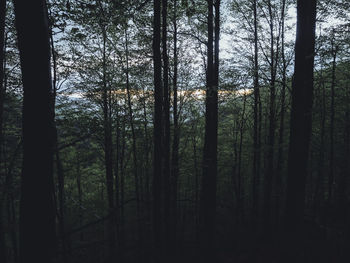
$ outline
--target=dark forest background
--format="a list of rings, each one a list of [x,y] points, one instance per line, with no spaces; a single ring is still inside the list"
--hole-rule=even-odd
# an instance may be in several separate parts
[[[148,262],[350,262],[350,52],[350,5],[349,1],[283,0],[118,0],[31,0],[0,1],[0,263]]]

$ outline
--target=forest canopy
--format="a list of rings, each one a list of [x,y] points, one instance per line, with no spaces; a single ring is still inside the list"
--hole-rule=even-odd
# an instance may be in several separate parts
[[[0,263],[142,262],[149,263],[180,262],[350,262],[350,252],[350,4],[345,0],[135,0],[131,1],[101,0],[0,0]]]

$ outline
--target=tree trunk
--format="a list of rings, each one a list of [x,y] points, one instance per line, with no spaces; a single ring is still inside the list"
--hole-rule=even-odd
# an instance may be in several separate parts
[[[76,180],[78,196],[78,204],[79,208],[78,209],[79,227],[81,227],[83,224],[83,211],[82,206],[83,208],[83,201],[82,203],[83,197],[83,195],[81,183],[81,176],[80,157],[80,152],[78,149],[76,152]],[[79,238],[80,242],[83,242],[84,238],[83,232],[80,232]]]
[[[7,207],[8,224],[10,227],[10,231],[11,239],[13,254],[13,262],[16,263],[18,262],[18,247],[16,226],[17,224],[16,215],[15,202],[13,194],[13,189],[12,189],[10,193],[8,194]],[[11,181],[11,186],[9,187],[13,188],[13,186]]]
[[[316,179],[315,186],[314,195],[313,200],[314,198],[314,205],[316,209],[318,209],[321,201],[321,191],[324,192],[322,187],[321,186],[322,182],[324,179],[324,167],[325,139],[325,135],[326,113],[326,98],[325,83],[323,77],[323,73],[322,64],[321,66],[320,74],[321,82],[320,86],[321,90],[321,94],[320,117],[320,146]]]
[[[170,245],[170,184],[170,107],[169,84],[168,76],[169,74],[169,63],[167,51],[167,18],[168,0],[162,0],[162,48],[163,70],[163,107],[164,115],[164,137],[163,156],[164,160],[163,171],[163,183],[164,209],[164,232],[165,250],[167,254],[170,253],[171,246]]]
[[[335,100],[335,83],[336,77],[335,75],[336,67],[337,47],[334,42],[335,42],[335,33],[333,29],[331,42],[332,60],[332,65],[331,86],[331,103],[330,108],[331,106],[330,112],[331,110],[330,119],[330,154],[329,158],[330,162],[328,184],[328,201],[332,203],[333,191],[333,185],[335,184],[334,171],[334,132]]]
[[[113,172],[113,162],[112,139],[111,123],[110,112],[111,110],[108,96],[110,96],[107,85],[107,67],[106,48],[107,34],[105,26],[101,24],[101,28],[103,37],[103,67],[102,82],[103,86],[102,89],[103,111],[104,140],[105,164],[106,179],[107,193],[108,207],[109,213],[114,213],[114,209]],[[108,257],[110,262],[112,262],[114,258],[115,242],[115,218],[116,217],[112,216],[108,223],[109,225],[108,237],[109,241],[109,253]]]
[[[132,151],[133,161],[134,183],[135,187],[136,209],[136,213],[138,233],[138,242],[139,250],[141,249],[142,237],[140,221],[140,196],[139,185],[138,162],[137,158],[136,139],[133,112],[132,107],[130,87],[129,78],[129,59],[128,36],[127,27],[125,30],[125,42],[126,64],[126,86],[128,101],[128,105],[129,121],[131,129],[132,135]]]
[[[171,161],[170,194],[171,202],[170,207],[171,211],[170,216],[171,223],[170,226],[171,230],[170,237],[170,242],[175,249],[176,245],[177,213],[177,183],[179,175],[179,135],[178,112],[178,98],[177,94],[178,90],[177,83],[178,71],[177,36],[177,0],[174,0],[174,6],[173,29],[174,27],[173,40],[174,65],[173,74],[173,117],[174,121],[173,126],[173,134],[172,157]]]
[[[55,220],[53,198],[53,193],[51,187],[53,179],[53,145],[54,141],[53,132],[52,86],[50,66],[50,55],[49,32],[45,1],[22,1],[14,0],[15,8],[16,24],[21,63],[24,90],[23,101],[23,165],[21,185],[19,246],[20,244],[20,262],[38,262],[43,263],[51,262],[55,244]],[[37,242],[32,242],[35,235]],[[35,60],[35,67],[32,66]],[[27,18],[30,13],[30,19]]]
[[[126,110],[124,113],[122,124],[121,137],[121,141],[120,164],[120,237],[121,251],[125,251],[123,250],[125,243],[125,209],[124,205],[125,199],[125,161],[126,139]]]
[[[278,51],[275,50],[275,43],[273,14],[271,1],[268,1],[270,35],[270,91],[269,114],[269,128],[268,135],[267,164],[265,176],[264,193],[264,207],[263,211],[264,229],[264,234],[265,238],[269,238],[271,234],[271,209],[272,205],[271,201],[272,186],[275,175],[274,164],[275,155],[274,157],[275,138],[276,120],[275,116],[276,106],[276,86],[275,88],[276,80],[276,73],[277,63]],[[276,48],[278,48],[278,42],[277,40]]]
[[[242,152],[243,142],[244,128],[245,122],[246,100],[246,95],[244,95],[243,107],[241,119],[239,125],[239,140],[238,153],[237,174],[238,182],[237,180],[238,197],[237,212],[238,212],[237,216],[239,224],[244,222],[244,184],[243,177],[241,172],[242,162]]]
[[[300,262],[300,241],[301,229],[303,222],[305,199],[305,182],[307,174],[308,164],[309,148],[311,133],[311,119],[313,96],[313,72],[314,66],[315,32],[316,8],[316,0],[307,1],[297,0],[297,25],[295,51],[295,56],[294,77],[292,91],[292,106],[291,113],[290,136],[287,182],[286,205],[285,224],[289,250],[287,250],[285,262]]]
[[[153,181],[153,225],[155,248],[155,261],[160,262],[161,249],[162,235],[162,205],[162,174],[163,170],[162,159],[163,151],[162,147],[163,139],[163,123],[162,119],[163,109],[163,97],[161,73],[162,68],[161,61],[160,43],[161,35],[161,0],[154,0],[154,21],[153,25],[154,29],[153,34],[153,51],[154,73],[154,153],[153,166],[154,170]]]
[[[256,222],[258,215],[258,189],[260,177],[260,142],[259,123],[261,122],[261,118],[259,118],[259,102],[260,98],[259,79],[259,74],[258,69],[259,71],[258,54],[258,34],[257,5],[257,1],[253,0],[254,30],[254,124],[253,147],[253,171],[252,194],[252,215],[253,227],[256,228]]]
[[[52,30],[49,26],[50,43],[53,66],[53,78],[52,83],[53,87],[52,104],[54,125],[53,130],[54,128],[54,155],[56,163],[56,167],[58,186],[58,204],[59,208],[58,210],[58,214],[59,234],[61,239],[63,252],[63,258],[64,262],[68,262],[67,255],[69,246],[69,242],[65,236],[65,230],[64,207],[64,177],[62,163],[60,158],[60,154],[58,146],[59,142],[58,141],[58,135],[56,123],[55,118],[56,115],[55,110],[57,91],[57,61],[55,48]],[[48,9],[48,17],[50,11]]]
[[[215,52],[213,49],[214,38],[213,37],[213,0],[208,0],[208,19],[207,23],[208,29],[207,64],[207,75],[205,125],[205,133],[203,153],[203,169],[202,184],[200,204],[200,241],[201,253],[205,262],[210,262],[215,261],[214,241],[215,235],[216,192],[217,162],[217,140],[218,118],[218,91],[219,45],[219,13],[220,1],[216,0],[215,5]],[[215,65],[214,62],[214,53],[215,55]]]
[[[4,98],[5,94],[4,87],[3,82],[4,84],[4,74],[5,76],[4,67],[5,58],[4,60],[5,52],[5,27],[6,5],[6,0],[0,0],[0,178],[5,176],[3,168],[2,150],[3,142],[3,118]],[[7,263],[7,249],[5,243],[5,233],[3,221],[3,199],[0,199],[0,261],[6,263]]]
[[[124,253],[123,255],[124,250],[122,249],[121,248],[125,241],[121,239],[121,216],[120,209],[122,205],[120,201],[120,194],[121,190],[120,181],[120,162],[119,164],[121,157],[121,140],[120,117],[120,107],[117,101],[116,110],[116,153],[114,165],[114,169],[115,197],[115,215],[116,235],[117,247],[116,252],[119,256],[119,259],[122,263],[124,260]]]
[[[280,217],[280,202],[282,194],[282,177],[284,158],[283,144],[284,140],[284,132],[286,105],[285,105],[287,78],[286,73],[287,69],[287,65],[285,55],[285,13],[286,5],[285,0],[282,1],[281,20],[281,46],[282,68],[282,83],[280,99],[281,103],[280,116],[280,120],[278,148],[277,164],[276,171],[275,185],[276,189],[275,212],[275,223],[278,228]]]

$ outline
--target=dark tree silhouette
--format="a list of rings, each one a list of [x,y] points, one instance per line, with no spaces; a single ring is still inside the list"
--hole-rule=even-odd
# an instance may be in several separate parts
[[[163,156],[164,160],[163,173],[163,183],[162,188],[164,192],[164,220],[165,236],[164,240],[165,240],[166,251],[170,251],[169,243],[170,235],[170,103],[169,80],[169,60],[167,52],[167,18],[168,0],[162,0],[162,48],[163,70],[163,93],[164,129],[164,141]]]
[[[4,49],[5,41],[4,37],[5,27],[6,3],[6,0],[0,0],[0,178],[5,175],[2,172],[2,155],[3,133],[3,119],[4,97],[5,93],[3,85],[4,75]],[[3,211],[3,195],[1,195],[0,204],[0,260],[6,263],[7,261],[4,233],[3,219],[4,219],[2,211]]]
[[[261,116],[260,92],[259,85],[259,71],[258,48],[258,29],[257,6],[257,1],[253,0],[253,5],[254,27],[254,104],[253,108],[254,114],[253,150],[253,171],[252,194],[252,212],[253,226],[256,227],[256,219],[258,215],[258,188],[260,177],[260,141],[259,124],[261,121],[260,114]]]
[[[215,224],[216,202],[216,189],[217,167],[217,140],[218,118],[218,81],[219,77],[218,72],[219,64],[219,32],[220,22],[219,13],[220,1],[216,0],[215,5],[215,31],[214,28],[214,15],[213,10],[214,4],[212,0],[208,0],[208,18],[207,22],[208,30],[207,59],[207,68],[206,99],[205,124],[205,133],[203,153],[203,162],[202,167],[203,171],[202,176],[202,185],[200,203],[200,240],[203,259],[209,261],[213,260],[214,254],[214,240]],[[214,30],[215,32],[215,51],[214,48]]]
[[[310,138],[311,134],[311,117],[313,97],[313,75],[314,65],[315,31],[316,7],[316,0],[307,1],[297,0],[297,27],[295,49],[295,60],[294,75],[292,91],[292,104],[290,128],[290,137],[288,167],[287,182],[285,225],[289,241],[294,246],[290,246],[291,249],[299,246],[298,238],[303,224],[305,191],[305,182],[307,173]],[[288,258],[289,262],[297,262],[298,258],[297,253],[290,253]]]
[[[153,166],[154,170],[153,179],[153,225],[155,248],[159,251],[161,245],[162,225],[161,201],[162,197],[161,184],[162,168],[162,159],[163,123],[162,119],[163,105],[163,98],[161,72],[162,68],[161,61],[160,40],[161,26],[161,4],[160,0],[154,0],[153,47],[154,75],[154,98],[155,102],[154,109],[154,153]],[[156,260],[160,260],[159,256]]]
[[[19,228],[20,262],[50,262],[55,244],[55,224],[52,185],[53,170],[53,119],[52,96],[52,86],[50,66],[50,50],[48,21],[45,0],[28,1],[14,0],[16,24],[20,54],[23,84],[24,88],[23,99],[23,165],[21,185],[20,216]]]
[[[173,37],[173,57],[174,63],[172,83],[173,85],[173,142],[172,147],[171,166],[170,189],[170,229],[170,242],[172,242],[173,247],[176,247],[176,240],[177,218],[177,183],[179,175],[179,133],[178,94],[178,89],[177,85],[178,77],[178,60],[177,39],[178,35],[177,28],[177,0],[174,0],[173,5],[173,30],[174,28]]]

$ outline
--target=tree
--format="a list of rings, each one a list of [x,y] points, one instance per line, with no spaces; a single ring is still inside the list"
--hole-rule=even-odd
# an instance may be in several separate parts
[[[214,23],[213,19],[214,15],[213,10],[214,4],[212,0],[208,0],[208,16],[207,21],[208,31],[207,54],[206,86],[205,133],[203,153],[202,176],[202,184],[200,204],[200,240],[203,258],[209,262],[215,258],[214,245],[215,221],[216,205],[216,189],[217,167],[218,111],[218,106],[219,56],[219,50],[220,8],[220,0],[216,0],[215,5],[215,31],[214,28]],[[215,33],[215,47],[213,46],[214,42],[214,31]]]
[[[3,176],[2,171],[2,155],[3,133],[3,119],[4,97],[5,92],[3,88],[4,72],[4,57],[5,51],[4,53],[5,37],[4,35],[5,31],[5,26],[6,4],[6,0],[1,0],[0,3],[0,179]],[[1,197],[0,202],[0,259],[6,263],[7,261],[6,251],[3,222],[3,200]]]
[[[174,0],[173,5],[173,35],[173,58],[174,62],[173,69],[173,76],[172,80],[173,90],[173,138],[172,151],[171,162],[170,193],[170,229],[170,240],[172,246],[176,247],[176,240],[177,218],[177,183],[179,175],[179,124],[178,101],[178,51],[177,47],[178,43],[177,21],[178,17],[177,10],[177,0]]]
[[[298,247],[298,239],[300,235],[303,222],[305,195],[305,182],[307,173],[308,165],[309,148],[312,124],[311,116],[313,97],[313,77],[314,65],[315,31],[316,9],[316,0],[305,1],[297,0],[297,28],[295,48],[295,59],[294,74],[292,90],[292,103],[290,127],[290,135],[287,184],[285,222],[286,231],[291,244]],[[292,253],[288,253],[288,262],[298,262],[297,250],[297,254],[294,250]]]
[[[30,2],[17,0],[14,1],[15,7],[16,24],[20,54],[24,92],[23,97],[23,165],[21,185],[20,216],[20,232],[19,236],[20,252],[20,262],[51,262],[55,243],[55,223],[52,186],[53,168],[53,119],[52,96],[52,87],[50,63],[50,50],[48,21],[45,1],[39,0]],[[36,242],[33,242],[33,237],[36,237]],[[36,66],[32,67],[34,60]],[[27,14],[31,15],[29,20]]]
[[[254,222],[253,225],[256,226],[255,221],[258,215],[258,188],[260,177],[260,144],[261,136],[259,132],[259,122],[261,122],[261,104],[260,100],[259,77],[259,73],[258,40],[258,28],[257,5],[257,1],[253,0],[254,34],[254,104],[253,108],[254,112],[254,120],[253,151],[253,171],[252,194],[252,213]]]
[[[153,178],[153,225],[155,248],[158,254],[161,247],[162,223],[162,212],[161,206],[162,192],[161,188],[162,184],[162,155],[163,151],[162,147],[163,137],[163,123],[162,119],[163,105],[163,98],[162,85],[161,72],[162,68],[161,63],[160,40],[161,26],[161,4],[160,0],[154,0],[154,13],[153,36],[153,54],[154,76],[154,141]],[[156,257],[156,262],[160,262],[160,258]]]

